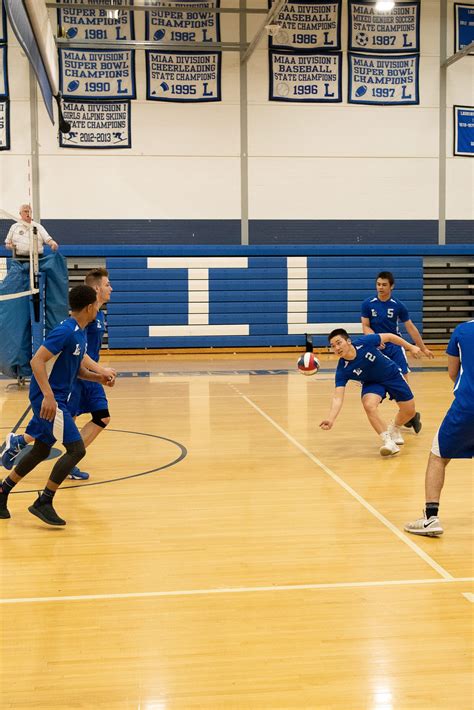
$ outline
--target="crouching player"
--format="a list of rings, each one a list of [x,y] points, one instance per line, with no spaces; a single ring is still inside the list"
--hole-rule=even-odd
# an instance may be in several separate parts
[[[404,442],[399,428],[415,415],[415,403],[413,394],[398,366],[378,349],[381,344],[388,342],[405,347],[415,357],[422,357],[420,348],[391,333],[374,334],[362,336],[351,339],[344,329],[340,328],[332,331],[328,337],[332,349],[340,357],[335,374],[335,390],[329,416],[319,424],[324,431],[331,429],[343,405],[345,388],[349,379],[362,383],[362,404],[370,423],[382,440],[380,454],[385,457],[393,456],[399,453],[400,447]],[[397,403],[399,410],[393,423],[388,426],[378,413],[378,407],[387,395]]]

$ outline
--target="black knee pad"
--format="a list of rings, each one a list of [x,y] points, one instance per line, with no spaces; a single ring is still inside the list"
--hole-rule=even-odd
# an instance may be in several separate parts
[[[53,482],[59,485],[63,482],[72,469],[85,455],[86,451],[83,440],[81,440],[65,444],[66,452],[63,456],[60,457],[53,468],[50,478]]]
[[[92,413],[92,422],[103,429],[108,425],[101,420],[106,418],[110,418],[110,414],[108,409],[104,409],[102,410],[97,410]]]
[[[39,440],[35,440],[34,444],[30,451],[28,451],[19,463],[15,467],[15,471],[18,475],[23,477],[44,460],[48,458],[50,452],[52,447]]]
[[[74,466],[85,456],[86,451],[84,443],[82,439],[80,440],[65,444],[64,445],[66,449],[66,455],[70,457],[70,459],[74,459]]]

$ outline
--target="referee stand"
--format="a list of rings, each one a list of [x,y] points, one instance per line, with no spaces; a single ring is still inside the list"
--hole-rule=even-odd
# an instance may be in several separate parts
[[[0,372],[15,379],[19,387],[24,386],[31,373],[30,360],[40,346],[48,332],[62,320],[68,316],[68,283],[67,266],[65,258],[57,252],[39,257],[36,249],[36,254],[32,253],[27,257],[19,256],[13,251],[12,257],[7,260],[8,270],[6,277],[0,284],[0,330],[2,334],[0,341]]]

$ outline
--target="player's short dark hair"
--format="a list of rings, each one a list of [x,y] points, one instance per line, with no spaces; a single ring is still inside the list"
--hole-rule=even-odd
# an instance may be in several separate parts
[[[392,273],[388,271],[381,271],[377,276],[377,280],[380,279],[388,280],[391,287],[394,285],[395,281],[394,277]]]
[[[335,328],[328,336],[328,341],[330,342],[334,337],[339,336],[340,336],[346,340],[348,340],[350,336],[349,335],[345,329],[341,328]]]
[[[100,285],[101,279],[105,277],[108,278],[109,275],[107,269],[103,267],[97,267],[90,270],[86,275],[84,280],[86,285],[93,287]]]
[[[97,300],[97,293],[93,288],[87,285],[77,285],[70,290],[69,295],[69,303],[71,310],[77,312],[82,310]]]

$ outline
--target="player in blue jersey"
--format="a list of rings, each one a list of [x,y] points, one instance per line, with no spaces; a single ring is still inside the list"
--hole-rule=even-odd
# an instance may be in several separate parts
[[[80,432],[86,448],[91,444],[110,422],[110,415],[108,407],[108,401],[103,386],[96,382],[90,382],[77,379],[69,403],[69,410],[74,417],[87,413],[91,413],[91,420],[87,422]],[[87,368],[93,370],[100,357],[100,351],[106,328],[104,313],[99,309],[96,319],[89,324],[86,329],[87,349],[87,358],[84,364]],[[85,284],[91,287],[96,291],[99,308],[109,302],[113,290],[109,280],[108,271],[101,266],[88,272],[85,278]],[[68,477],[78,480],[89,479],[89,474],[75,466]],[[115,371],[111,370],[115,378]]]
[[[33,416],[26,429],[27,434],[35,440],[34,445],[18,463],[13,470],[3,481],[0,488],[0,518],[5,519],[11,517],[7,507],[8,496],[15,485],[41,462],[48,458],[54,442],[58,440],[64,444],[66,451],[56,462],[43,491],[28,509],[34,515],[50,525],[61,526],[67,523],[57,515],[52,503],[57,489],[85,454],[85,446],[68,407],[68,401],[77,376],[112,386],[115,382],[106,376],[94,373],[84,367],[83,361],[86,350],[85,327],[97,317],[98,307],[96,291],[89,286],[81,285],[71,289],[69,296],[71,315],[51,331],[31,360],[32,374],[29,395]],[[46,364],[56,358],[49,377]]]
[[[444,531],[438,516],[440,496],[444,484],[445,470],[451,459],[474,459],[474,319],[456,327],[451,337],[446,351],[448,355],[448,375],[454,383],[454,401],[445,416],[433,441],[425,476],[425,505],[423,517],[405,525],[405,530],[413,534],[434,537],[442,535]]]
[[[408,333],[424,355],[429,358],[434,358],[433,354],[425,345],[417,327],[411,320],[406,306],[392,295],[395,284],[394,275],[388,271],[381,271],[376,278],[377,296],[368,298],[361,305],[361,320],[364,334],[381,333],[392,333],[400,336],[399,323],[403,323]],[[396,363],[405,377],[410,372],[404,347],[393,343],[388,343],[383,347],[383,352]],[[421,429],[421,419],[419,413],[415,413],[414,418],[404,425],[413,428],[417,434]]]
[[[362,383],[362,403],[370,423],[382,440],[380,451],[381,456],[393,456],[400,452],[399,445],[404,443],[400,430],[401,426],[415,415],[415,403],[413,394],[398,366],[379,349],[381,344],[390,343],[405,347],[416,357],[421,357],[420,348],[409,343],[399,336],[389,333],[364,335],[351,339],[344,329],[340,328],[332,331],[328,337],[332,349],[340,357],[335,374],[335,390],[328,418],[319,423],[323,430],[330,430],[343,405],[345,388],[350,379]],[[380,404],[387,395],[397,403],[399,410],[394,422],[388,427],[377,411]]]
[[[110,421],[107,398],[103,386],[97,382],[92,382],[76,379],[74,387],[68,402],[68,409],[74,417],[84,413],[91,413],[92,419],[81,429],[81,435],[86,449]],[[86,328],[87,353],[84,357],[83,364],[86,368],[98,374],[107,376],[111,382],[115,378],[116,372],[111,368],[104,368],[98,364],[102,342],[105,331],[105,320],[103,312],[99,310],[95,319]],[[112,289],[106,268],[99,267],[89,271],[85,278],[85,285],[92,287],[96,291],[99,308],[110,300]],[[22,449],[33,442],[34,438],[27,432],[16,436],[13,432],[7,436],[5,449],[1,457],[2,465],[8,470],[12,469],[16,458]],[[74,466],[68,477],[75,480],[87,480],[90,474],[80,470],[78,466]]]

